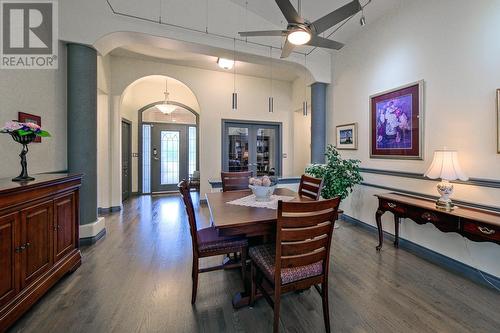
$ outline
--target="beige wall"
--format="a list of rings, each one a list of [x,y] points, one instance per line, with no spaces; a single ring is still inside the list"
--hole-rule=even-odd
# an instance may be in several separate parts
[[[458,150],[462,167],[470,177],[500,179],[500,155],[496,153],[495,90],[500,87],[500,43],[496,42],[500,28],[500,2],[491,0],[485,0],[480,2],[443,0],[439,1],[415,1],[403,0],[400,8],[391,15],[372,25],[333,58],[333,92],[330,102],[333,108],[329,124],[330,132],[334,131],[336,125],[355,122],[359,123],[359,149],[355,151],[342,151],[344,157],[360,159],[363,167],[423,173],[430,164],[433,151],[444,146]],[[424,142],[425,159],[421,161],[369,159],[369,95],[422,79],[426,81],[424,106],[425,138]],[[500,246],[490,243],[473,243],[456,234],[441,233],[431,225],[421,226],[411,222],[402,224],[401,237],[412,241],[450,257],[500,277]],[[373,225],[377,202],[373,195],[384,191],[371,187],[361,186],[342,204],[347,214]],[[369,174],[364,174],[365,182],[435,195],[435,181],[419,180]],[[500,207],[500,190],[466,185],[457,185],[454,198],[462,200]],[[385,227],[389,232],[393,232],[393,224],[388,213],[384,220]]]
[[[200,155],[201,189],[202,195],[210,190],[208,179],[215,178],[220,178],[221,162],[221,119],[233,119],[283,122],[283,153],[287,154],[287,158],[283,159],[283,176],[293,176],[293,123],[292,100],[292,82],[274,80],[273,84],[274,100],[274,113],[269,113],[267,109],[268,96],[270,92],[270,84],[268,79],[238,75],[236,81],[236,89],[238,93],[238,112],[231,111],[231,94],[233,90],[233,77],[232,73],[226,73],[173,65],[164,63],[112,56],[112,91],[114,103],[114,112],[120,112],[120,97],[128,85],[138,79],[150,75],[165,75],[176,79],[187,85],[192,91],[196,97],[199,107],[200,121]],[[150,102],[161,100],[163,96],[164,84],[160,84],[157,88],[150,90],[157,92]],[[125,111],[131,118],[136,116],[137,106]],[[120,193],[116,188],[113,192],[115,202]],[[133,152],[138,152],[136,139],[134,139]],[[119,159],[119,151],[111,153]],[[137,126],[134,124],[134,135],[137,136]],[[114,133],[115,140],[119,139],[118,134]],[[121,170],[115,166],[114,172]],[[134,167],[139,160],[135,159]],[[114,179],[118,180],[117,176],[113,174]]]
[[[66,47],[59,42],[59,70],[12,70],[0,69],[0,127],[7,121],[18,119],[18,112],[23,112],[41,116],[42,126],[51,133],[52,137],[42,139],[42,143],[34,143],[29,145],[28,162],[28,170],[30,174],[46,172],[63,171],[67,169],[67,156],[66,147],[67,143],[66,122]],[[21,146],[13,141],[11,137],[5,134],[0,134],[0,154],[1,158],[0,169],[0,178],[17,176],[20,172],[19,157]]]
[[[292,103],[294,112],[293,113],[293,176],[299,176],[303,174],[306,166],[310,163],[311,157],[311,93],[308,78],[300,77],[293,82],[292,90],[293,88]],[[305,99],[308,104],[308,116],[303,116],[303,108],[302,104]]]
[[[98,198],[98,207],[104,208],[108,208],[112,206],[111,202],[110,179],[110,129],[110,120],[109,97],[111,78],[109,56],[98,56],[97,67],[97,85],[98,89],[97,94],[97,164]]]

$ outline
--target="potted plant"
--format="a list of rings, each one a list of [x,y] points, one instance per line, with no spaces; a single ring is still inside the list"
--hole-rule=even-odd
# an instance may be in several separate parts
[[[23,147],[20,154],[21,162],[21,166],[22,170],[19,176],[12,179],[14,181],[28,181],[35,179],[32,177],[28,176],[26,155],[28,152],[28,144],[32,142],[37,136],[44,137],[49,137],[50,135],[48,131],[42,130],[40,126],[36,124],[32,123],[24,123],[15,121],[11,121],[6,123],[4,127],[0,131],[1,133],[5,133],[10,134],[14,141],[21,143]]]
[[[360,174],[359,163],[362,161],[350,159],[342,159],[339,153],[332,145],[328,145],[325,155],[326,157],[326,164],[314,164],[306,168],[305,173],[314,177],[323,179],[323,188],[321,194],[323,198],[328,199],[339,196],[341,199],[345,199],[352,191],[354,186],[364,180]]]

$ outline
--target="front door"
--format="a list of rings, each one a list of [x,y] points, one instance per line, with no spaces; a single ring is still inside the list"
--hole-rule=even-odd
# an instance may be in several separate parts
[[[188,151],[187,147],[188,141],[188,125],[181,125],[156,123],[151,125],[151,192],[173,191],[177,190],[177,184],[184,179],[188,179]]]
[[[281,132],[280,125],[275,123],[243,122],[224,121],[223,126],[224,135],[223,140],[223,170],[233,172],[252,171],[254,176],[273,175],[281,175]]]

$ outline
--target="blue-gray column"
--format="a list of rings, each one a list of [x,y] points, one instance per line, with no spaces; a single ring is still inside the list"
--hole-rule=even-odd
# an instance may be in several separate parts
[[[325,163],[326,137],[326,83],[313,83],[311,86],[311,163]]]
[[[97,53],[92,47],[76,44],[67,44],[67,138],[68,142],[67,147],[68,169],[69,173],[80,173],[84,175],[80,195],[80,224],[88,224],[97,221]]]

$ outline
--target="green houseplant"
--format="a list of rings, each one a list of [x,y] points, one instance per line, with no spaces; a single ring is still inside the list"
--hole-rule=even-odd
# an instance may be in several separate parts
[[[325,155],[326,157],[326,164],[314,164],[306,168],[305,172],[314,177],[323,179],[324,186],[321,194],[323,198],[328,199],[338,196],[342,199],[345,199],[352,191],[354,186],[364,180],[360,174],[359,165],[360,161],[351,159],[342,159],[339,153],[332,145],[328,145]]]

